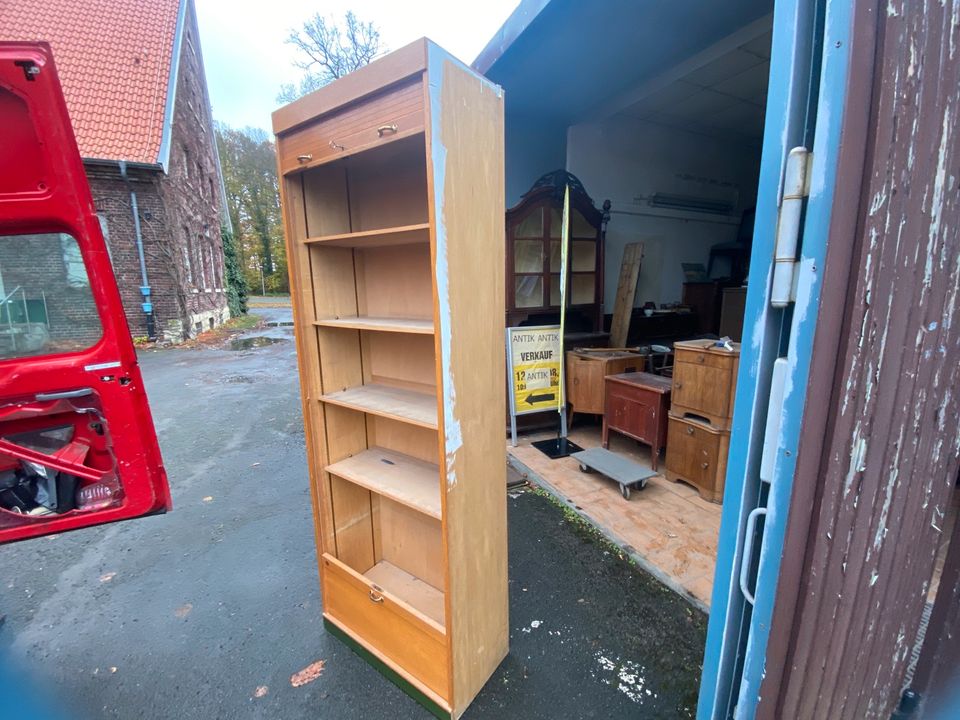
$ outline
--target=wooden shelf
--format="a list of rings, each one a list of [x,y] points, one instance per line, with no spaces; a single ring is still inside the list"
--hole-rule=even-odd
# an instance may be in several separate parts
[[[371,414],[389,418],[431,429],[437,429],[437,400],[434,395],[378,384],[367,384],[320,396],[321,401]]]
[[[439,467],[401,453],[378,447],[374,447],[326,467],[326,471],[437,519],[441,517]]]
[[[384,559],[362,574],[369,580],[384,590],[439,624],[442,629],[445,625],[444,593]]]
[[[355,329],[359,330],[419,334],[434,334],[434,325],[432,320],[405,318],[381,317],[370,317],[364,316],[360,317],[334,318],[315,321],[315,325],[321,327]]]
[[[355,232],[312,237],[306,238],[305,243],[339,247],[375,247],[379,246],[411,244],[421,242],[429,242],[429,223],[416,224]]]

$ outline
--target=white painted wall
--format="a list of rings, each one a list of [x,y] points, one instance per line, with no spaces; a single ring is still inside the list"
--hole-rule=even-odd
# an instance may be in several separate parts
[[[611,199],[613,212],[607,229],[604,312],[612,313],[624,245],[629,242],[644,241],[645,249],[636,298],[637,307],[650,300],[659,303],[680,301],[683,281],[681,262],[701,262],[706,268],[711,245],[736,240],[741,212],[755,204],[760,156],[756,149],[622,116],[616,116],[600,122],[571,126],[567,133],[566,168],[582,181],[599,208],[605,199]],[[692,212],[676,212],[649,207],[645,198],[657,192],[734,201],[737,205],[731,218]],[[510,149],[508,144],[508,179]]]
[[[507,116],[505,123],[505,163],[506,185],[506,208],[509,209],[516,205],[537,179],[545,173],[564,168],[566,160],[567,125],[551,124],[542,119],[518,116]]]

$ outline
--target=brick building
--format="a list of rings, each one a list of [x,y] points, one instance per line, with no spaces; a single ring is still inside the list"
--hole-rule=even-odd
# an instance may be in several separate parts
[[[23,2],[0,5],[0,27],[6,40],[45,40],[51,44],[79,147],[109,250],[132,334],[176,342],[228,319],[220,227],[230,219],[222,209],[223,191],[193,0],[65,0],[38,7]]]

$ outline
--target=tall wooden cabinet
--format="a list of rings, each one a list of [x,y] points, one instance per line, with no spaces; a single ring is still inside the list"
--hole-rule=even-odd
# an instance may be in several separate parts
[[[695,340],[674,343],[674,365],[672,385],[672,403],[670,408],[667,441],[667,465],[665,476],[672,481],[682,481],[697,488],[701,497],[712,502],[722,503],[739,362],[740,343],[731,343],[731,349],[717,346],[713,340]]]
[[[501,91],[429,41],[421,39],[273,113],[280,175],[325,619],[329,627],[437,715],[459,717],[506,654],[508,645],[505,471],[502,422],[504,407],[503,101]]]

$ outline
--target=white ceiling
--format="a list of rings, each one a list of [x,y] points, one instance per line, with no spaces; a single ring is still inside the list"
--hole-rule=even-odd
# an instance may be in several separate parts
[[[756,145],[762,141],[764,117],[770,64],[770,48],[772,33],[767,32],[670,81],[653,88],[641,98],[622,110],[622,114],[647,121],[677,127],[714,137]]]

